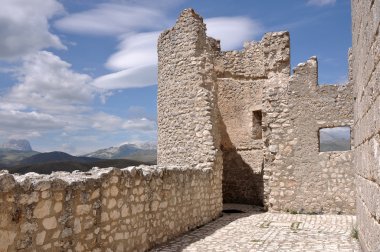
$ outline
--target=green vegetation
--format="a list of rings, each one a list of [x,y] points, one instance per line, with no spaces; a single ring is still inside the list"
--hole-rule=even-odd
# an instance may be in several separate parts
[[[355,227],[353,227],[351,233],[351,237],[357,240],[359,239],[359,233],[357,228]]]

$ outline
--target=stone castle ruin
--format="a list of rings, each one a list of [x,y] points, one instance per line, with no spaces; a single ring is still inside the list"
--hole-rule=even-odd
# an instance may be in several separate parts
[[[206,28],[201,17],[189,8],[181,13],[174,27],[162,33],[158,42],[159,71],[158,88],[158,165],[133,167],[122,169],[111,168],[72,173],[56,172],[50,175],[29,174],[16,176],[0,171],[0,251],[144,251],[219,217],[224,202],[260,205],[269,211],[284,211],[304,213],[355,213],[355,199],[359,202],[359,235],[364,251],[375,251],[376,239],[380,234],[376,202],[370,192],[380,191],[369,169],[355,176],[353,162],[357,170],[365,166],[366,149],[375,146],[376,136],[369,133],[373,128],[367,126],[373,117],[366,117],[362,104],[375,111],[375,102],[365,101],[367,89],[362,79],[374,87],[367,70],[363,72],[358,66],[371,61],[363,56],[366,40],[354,36],[349,85],[318,85],[318,64],[315,56],[300,65],[290,74],[290,41],[288,32],[267,33],[260,42],[245,43],[243,51],[222,52],[218,41],[206,36]],[[354,150],[320,152],[321,129],[338,127],[352,127],[354,125]],[[368,15],[367,3],[353,0],[354,34],[362,33],[364,17],[378,19],[378,15]],[[355,196],[355,181],[359,175],[358,196]],[[380,1],[375,0],[370,8],[380,8]],[[380,42],[379,35],[374,33],[377,50]],[[355,120],[353,116],[354,85],[355,87]],[[378,69],[372,72],[378,77],[380,73]],[[366,126],[366,135],[359,130]],[[367,135],[374,136],[372,141]]]
[[[353,122],[352,93],[352,84],[341,86],[318,86],[318,70],[317,59],[313,57],[295,69],[293,75],[290,75],[290,38],[287,32],[267,33],[260,42],[245,43],[243,51],[221,52],[219,41],[206,36],[206,29],[201,17],[191,10],[184,10],[174,28],[161,34],[158,44],[159,67],[158,110],[159,139],[158,144],[158,163],[175,165],[190,164],[196,169],[213,164],[224,172],[222,181],[223,201],[228,202],[262,205],[271,210],[324,213],[323,212],[354,213],[354,177],[351,151],[335,152],[319,152],[319,129],[343,126],[351,126]]]

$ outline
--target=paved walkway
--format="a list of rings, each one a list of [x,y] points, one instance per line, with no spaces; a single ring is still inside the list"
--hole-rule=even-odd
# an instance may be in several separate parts
[[[256,210],[249,206],[239,205],[226,205],[224,209],[239,209],[245,211],[245,213],[224,213],[222,217],[213,222],[186,234],[152,251],[161,251],[165,252],[180,251],[197,251],[201,252],[216,251],[241,252],[250,251],[259,252],[263,251],[284,252],[314,252],[318,251],[323,252],[347,252],[360,251],[357,241],[352,237],[352,233],[355,221],[355,217],[346,215],[310,215],[275,213],[264,213]]]

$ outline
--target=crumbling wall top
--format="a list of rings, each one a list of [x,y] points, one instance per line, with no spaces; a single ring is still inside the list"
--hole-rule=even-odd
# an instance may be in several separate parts
[[[227,77],[232,76],[249,79],[268,78],[268,75],[274,73],[279,73],[289,77],[290,73],[290,39],[289,32],[284,31],[278,32],[266,33],[260,42],[246,42],[244,45],[244,49],[240,51],[222,51],[217,60],[217,65],[218,77]]]

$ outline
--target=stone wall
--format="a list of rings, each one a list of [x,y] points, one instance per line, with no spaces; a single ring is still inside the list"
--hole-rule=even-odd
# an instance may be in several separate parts
[[[380,1],[376,0],[366,1],[352,0],[352,29],[353,37],[352,60],[351,65],[352,71],[351,75],[354,86],[355,101],[354,106],[354,136],[355,156],[354,160],[356,173],[357,195],[357,202],[356,200],[359,238],[363,251],[380,251],[380,138],[379,134],[380,128],[380,62]]]
[[[333,152],[319,152],[319,129],[342,126],[351,126],[353,122],[353,94],[352,85],[338,86],[330,85],[318,86],[318,65],[315,57],[300,65],[294,70],[294,74],[290,77],[290,38],[287,32],[266,33],[261,41],[246,43],[242,51],[220,52],[216,55],[214,70],[217,76],[218,104],[221,121],[221,148],[223,152],[223,201],[263,205],[272,211],[283,211],[317,213],[331,212],[336,213],[353,213],[355,197],[351,151]]]
[[[0,174],[0,251],[120,251],[143,251],[198,226],[217,218],[220,212],[221,198],[218,192],[219,182],[215,177],[211,167],[207,169],[191,169],[185,166],[177,167],[141,166],[119,170],[114,168],[94,169],[87,173],[55,173],[48,175],[29,174],[20,176],[4,173]]]
[[[187,164],[195,168],[201,168],[213,163],[219,154],[219,118],[216,103],[216,89],[215,74],[213,70],[213,53],[218,50],[218,43],[214,40],[206,37],[206,29],[202,19],[191,8],[182,12],[174,27],[162,33],[158,42],[158,154],[158,164],[180,165]]]
[[[268,109],[268,130],[269,140],[267,161],[266,165],[271,174],[269,185],[270,191],[269,208],[273,210],[297,212],[318,213],[332,212],[337,213],[354,213],[355,192],[354,187],[352,163],[352,151],[319,152],[319,129],[343,126],[351,126],[353,114],[352,107],[352,85],[338,86],[328,85],[318,86],[318,66],[316,57],[312,57],[305,63],[299,64],[290,78],[289,85],[286,90],[276,91],[277,95],[282,94],[275,104]]]
[[[272,79],[278,79],[283,83],[287,83],[290,69],[290,53],[289,48],[290,44],[289,35],[286,31],[277,33],[267,33],[260,42],[245,43],[243,51],[236,51],[220,52],[217,56],[215,69],[217,73],[218,97],[218,106],[221,116],[222,131],[223,169],[223,201],[229,202],[264,205],[264,157],[263,146],[265,141],[262,131],[262,121],[267,109],[263,105],[263,87],[270,85]]]

